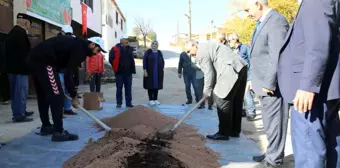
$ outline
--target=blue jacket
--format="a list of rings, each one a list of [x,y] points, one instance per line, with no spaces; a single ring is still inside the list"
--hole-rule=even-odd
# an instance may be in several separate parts
[[[182,52],[180,55],[178,67],[178,74],[182,74],[182,72],[183,70],[183,74],[196,73],[196,69],[191,66],[191,62],[192,62],[190,57],[186,52]]]
[[[238,54],[249,64],[247,65],[248,71],[247,80],[249,81],[251,79],[250,76],[250,49],[247,45],[240,43],[238,47]]]

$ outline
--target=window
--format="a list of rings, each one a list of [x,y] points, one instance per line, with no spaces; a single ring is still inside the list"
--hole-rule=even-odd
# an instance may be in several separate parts
[[[123,26],[124,24],[122,18],[121,20],[121,29],[123,32]]]
[[[90,9],[91,7],[92,13],[93,11],[93,0],[80,0],[80,3],[84,2]]]
[[[118,20],[119,20],[118,16],[119,18],[118,12],[116,12],[116,22],[117,26],[119,22]]]
[[[106,20],[108,25],[112,28],[113,26],[113,20],[111,16],[112,15],[107,15],[107,20]]]
[[[117,32],[115,30],[115,38],[117,38]]]

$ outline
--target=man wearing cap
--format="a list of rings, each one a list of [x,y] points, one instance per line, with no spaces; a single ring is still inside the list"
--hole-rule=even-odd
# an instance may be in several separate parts
[[[13,122],[29,122],[34,120],[27,117],[33,115],[33,112],[26,112],[26,103],[28,95],[28,79],[29,71],[28,66],[26,62],[27,55],[31,48],[30,42],[27,35],[27,31],[30,27],[31,23],[27,15],[23,14],[17,14],[17,24],[13,28],[8,34],[5,43],[5,65],[5,71],[8,75],[10,85],[11,103],[13,118],[12,117]]]
[[[64,100],[64,114],[67,115],[77,115],[71,108],[71,101],[65,97]],[[68,36],[75,37],[73,34],[73,28],[69,25],[63,25],[62,28],[61,32],[57,35],[64,35]],[[59,75],[61,83],[61,84],[64,89],[65,94],[69,96],[69,94],[67,88],[66,89],[65,84],[64,75],[66,70],[65,68],[60,70]],[[77,67],[75,70],[76,73],[77,69]]]
[[[68,141],[77,140],[78,136],[74,134],[71,134],[67,131],[63,129],[63,123],[62,118],[64,93],[61,85],[59,75],[56,73],[61,69],[66,68],[64,77],[66,87],[70,94],[72,104],[76,109],[79,105],[79,101],[77,96],[77,92],[72,77],[75,68],[81,64],[85,60],[87,56],[91,56],[96,54],[99,52],[107,52],[103,50],[104,42],[100,37],[93,37],[85,40],[75,37],[75,38],[67,36],[57,36],[42,42],[30,52],[28,59],[28,63],[32,71],[38,98],[38,105],[42,126],[40,132],[41,135],[48,135],[52,134],[52,141]],[[53,127],[49,120],[49,106],[51,110],[53,122]]]
[[[121,107],[123,103],[122,92],[123,86],[124,84],[125,92],[125,101],[127,107],[133,107],[132,100],[132,74],[136,73],[135,63],[133,53],[133,48],[128,45],[128,37],[124,35],[125,36],[121,36],[120,41],[117,45],[112,48],[109,54],[109,61],[112,66],[114,73],[115,71],[116,83],[116,87],[117,89],[116,94],[117,108]]]

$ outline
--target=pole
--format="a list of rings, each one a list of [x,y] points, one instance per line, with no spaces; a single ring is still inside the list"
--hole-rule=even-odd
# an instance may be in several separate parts
[[[178,45],[179,39],[179,21],[178,19],[177,26],[177,33],[176,42]]]
[[[189,26],[189,36],[188,36],[190,40],[192,36],[191,29],[191,18],[192,20],[191,13],[191,0],[187,0],[189,1],[189,14],[188,12],[189,15],[188,20],[189,24],[188,22]]]

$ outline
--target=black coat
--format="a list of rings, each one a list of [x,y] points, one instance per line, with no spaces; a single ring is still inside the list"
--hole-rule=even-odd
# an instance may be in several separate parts
[[[5,71],[8,73],[13,74],[28,75],[29,73],[29,68],[26,62],[27,57],[29,52],[31,48],[30,42],[28,38],[26,30],[18,26],[14,26],[13,28],[8,34],[6,38],[5,45]]]
[[[157,65],[155,65],[155,58],[151,49],[150,49],[146,51],[143,60],[143,69],[147,71],[148,77],[144,77],[143,84],[144,89],[159,89],[157,90],[163,89],[164,73],[164,59],[161,51],[158,50]],[[155,74],[155,70],[154,67],[157,66],[157,76],[153,75]],[[156,85],[156,87],[154,83],[158,83]]]
[[[42,42],[31,51],[28,57],[28,62],[30,66],[33,70],[36,67],[46,66],[48,65],[54,67],[59,73],[61,69],[65,69],[65,74],[64,78],[66,87],[70,93],[71,97],[76,97],[77,93],[73,79],[73,75],[75,74],[75,70],[85,60],[87,56],[91,56],[93,54],[91,49],[87,48],[90,42],[86,40],[81,39],[68,36],[58,36],[49,39]]]

